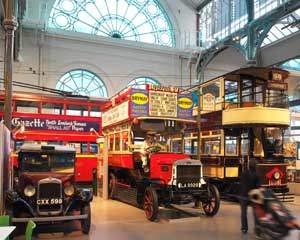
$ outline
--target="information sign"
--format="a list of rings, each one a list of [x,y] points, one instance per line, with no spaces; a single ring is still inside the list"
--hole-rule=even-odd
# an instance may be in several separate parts
[[[150,98],[149,107],[149,116],[166,117],[177,117],[177,93],[166,92],[154,91],[149,91]]]

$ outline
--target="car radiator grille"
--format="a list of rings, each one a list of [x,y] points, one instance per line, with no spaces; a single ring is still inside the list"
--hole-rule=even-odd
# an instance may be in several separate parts
[[[177,181],[182,183],[193,182],[199,182],[201,176],[200,175],[200,166],[198,165],[192,165],[194,166],[188,165],[189,166],[184,165],[180,165],[178,166],[177,167]]]
[[[58,213],[61,212],[62,208],[62,204],[55,204],[51,203],[51,199],[57,199],[57,200],[62,198],[62,186],[61,182],[56,180],[52,182],[50,181],[52,180],[46,181],[41,180],[39,183],[38,190],[38,194],[37,196],[39,200],[48,200],[50,204],[44,204],[38,205],[38,212],[43,215],[54,213]]]

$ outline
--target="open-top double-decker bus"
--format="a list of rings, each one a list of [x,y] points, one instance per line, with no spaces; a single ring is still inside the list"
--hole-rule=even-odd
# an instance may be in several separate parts
[[[77,184],[90,185],[96,172],[98,159],[97,155],[98,149],[98,145],[96,141],[101,132],[101,108],[107,99],[94,99],[83,97],[69,97],[47,94],[39,94],[20,92],[13,92],[12,123],[12,131],[15,142],[15,151],[24,143],[67,145],[74,147],[76,151],[75,179]],[[4,92],[0,92],[0,118],[3,118],[4,102]],[[17,154],[13,154],[15,165],[17,168]],[[24,126],[25,131],[19,131],[20,125]]]
[[[286,80],[288,76],[288,72],[277,68],[262,68],[255,67],[241,69],[234,71],[217,78],[213,79],[187,91],[199,96],[199,105],[194,108],[196,115],[200,112],[201,125],[200,144],[200,151],[201,161],[204,167],[204,175],[209,177],[218,187],[221,192],[237,193],[239,189],[237,185],[242,172],[247,168],[250,159],[255,159],[257,163],[256,168],[260,176],[262,187],[271,187],[274,191],[282,193],[288,192],[286,172],[286,165],[283,158],[283,136],[284,130],[290,125],[290,115],[288,107],[288,99],[285,93],[287,86]]]
[[[109,196],[135,205],[144,209],[147,219],[153,221],[157,219],[160,205],[169,206],[174,203],[179,204],[189,203],[193,201],[197,203],[202,202],[202,206],[206,215],[213,216],[219,211],[219,192],[215,186],[207,184],[202,175],[202,164],[197,160],[190,159],[188,155],[181,153],[183,149],[175,153],[171,152],[170,146],[173,136],[180,136],[183,142],[185,131],[197,122],[192,117],[193,102],[190,94],[180,94],[178,88],[147,85],[146,90],[138,89],[129,89],[115,97],[106,105],[107,109],[102,115],[103,133],[107,140],[109,147],[108,157],[109,173]]]

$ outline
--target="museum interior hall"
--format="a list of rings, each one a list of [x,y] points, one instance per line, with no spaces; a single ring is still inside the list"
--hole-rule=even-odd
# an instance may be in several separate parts
[[[167,240],[230,239],[236,240],[273,239],[300,240],[300,0],[0,0],[0,240],[17,239],[140,240],[163,239]]]

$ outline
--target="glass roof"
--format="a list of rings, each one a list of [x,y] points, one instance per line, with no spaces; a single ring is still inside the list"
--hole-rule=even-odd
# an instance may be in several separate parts
[[[281,64],[280,67],[288,70],[300,71],[300,58],[296,59],[293,59],[288,61]]]
[[[100,77],[99,77],[95,74],[87,70],[79,69],[75,69],[77,70],[72,70],[64,74],[58,81],[56,87],[56,89],[64,91],[71,92],[77,95],[87,96],[100,97],[108,97],[108,94],[107,89]]]
[[[104,36],[118,39],[122,39],[155,44],[172,47],[175,47],[175,38],[172,25],[166,12],[157,0],[56,0],[52,8],[48,22],[48,27],[72,31]]]
[[[262,47],[268,45],[272,43],[280,40],[290,35],[299,31],[300,29],[300,8],[282,19],[276,24],[272,27],[267,36],[264,40],[262,44]]]

